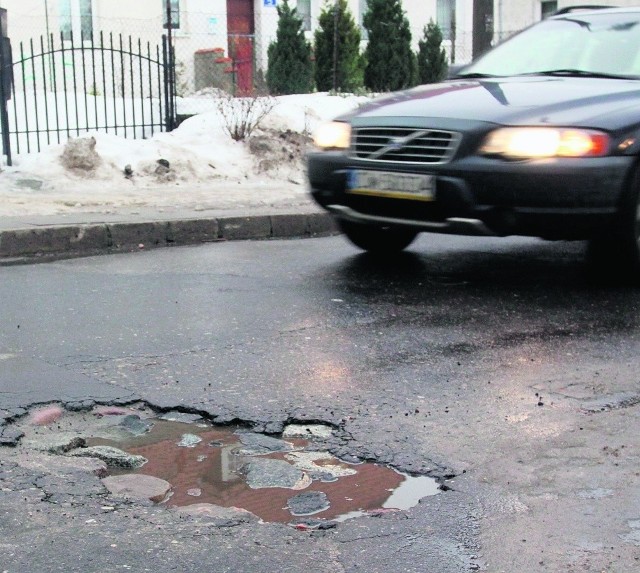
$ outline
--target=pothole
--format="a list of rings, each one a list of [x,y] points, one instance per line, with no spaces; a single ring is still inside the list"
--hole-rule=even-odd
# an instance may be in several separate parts
[[[169,508],[192,509],[194,513],[214,513],[223,508],[247,511],[266,522],[278,522],[313,527],[322,527],[366,514],[409,509],[417,504],[421,498],[439,493],[437,480],[426,476],[412,476],[375,463],[338,459],[322,448],[322,442],[332,437],[333,428],[322,424],[291,424],[277,437],[253,432],[244,427],[217,426],[197,416],[175,412],[159,416],[145,408],[96,408],[90,413],[73,413],[50,407],[50,416],[41,410],[22,420],[18,427],[25,434],[20,447],[42,450],[61,455],[97,458],[105,462],[107,475],[102,481],[112,493],[153,501]]]

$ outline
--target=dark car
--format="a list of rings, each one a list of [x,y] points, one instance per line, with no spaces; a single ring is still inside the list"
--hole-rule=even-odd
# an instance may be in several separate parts
[[[355,245],[370,252],[389,253],[402,250],[422,231],[457,234],[498,236],[519,235],[568,240],[588,240],[592,256],[615,261],[618,268],[640,275],[640,8],[572,10],[546,19],[517,34],[447,80],[383,96],[320,128],[315,138],[315,150],[308,155],[307,166],[311,195],[320,205],[334,214],[342,230]]]

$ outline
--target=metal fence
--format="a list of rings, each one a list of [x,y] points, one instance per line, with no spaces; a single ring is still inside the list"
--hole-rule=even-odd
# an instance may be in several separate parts
[[[65,35],[61,33],[58,38],[51,35],[20,43],[12,49],[14,59],[0,57],[6,63],[0,67],[0,99],[4,155],[11,166],[13,153],[40,151],[44,146],[60,142],[89,130],[94,130],[134,137],[147,137],[158,131],[172,129],[175,123],[175,73],[173,69],[173,57],[167,36],[163,35],[161,44],[155,45],[119,35],[101,33],[95,39],[76,41],[73,34]],[[12,82],[2,81],[6,76],[11,76]],[[8,84],[11,90],[6,94]]]

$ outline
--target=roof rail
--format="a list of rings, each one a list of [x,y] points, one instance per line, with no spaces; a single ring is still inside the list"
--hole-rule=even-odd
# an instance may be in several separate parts
[[[616,6],[606,5],[578,5],[574,6],[571,6],[559,9],[559,10],[553,13],[553,16],[571,13],[573,12],[589,10],[595,10],[611,8],[616,8]]]

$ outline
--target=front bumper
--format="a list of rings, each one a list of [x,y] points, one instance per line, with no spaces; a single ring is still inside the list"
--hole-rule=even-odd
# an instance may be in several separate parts
[[[405,226],[430,232],[479,235],[509,235],[514,234],[563,239],[587,238],[604,229],[614,221],[634,158],[623,156],[582,159],[556,159],[521,162],[511,162],[474,156],[442,165],[387,164],[374,166],[369,162],[355,160],[339,152],[315,152],[308,156],[308,177],[312,196],[322,206],[341,218],[371,224]],[[436,201],[428,202],[356,195],[345,192],[347,170],[360,168],[436,175]]]
[[[494,236],[496,234],[481,221],[477,219],[454,217],[448,218],[441,222],[433,221],[423,221],[415,219],[401,219],[377,215],[370,215],[355,210],[349,207],[342,205],[327,205],[326,209],[338,217],[348,221],[381,226],[400,226],[413,228],[419,231],[432,232],[447,234]]]

